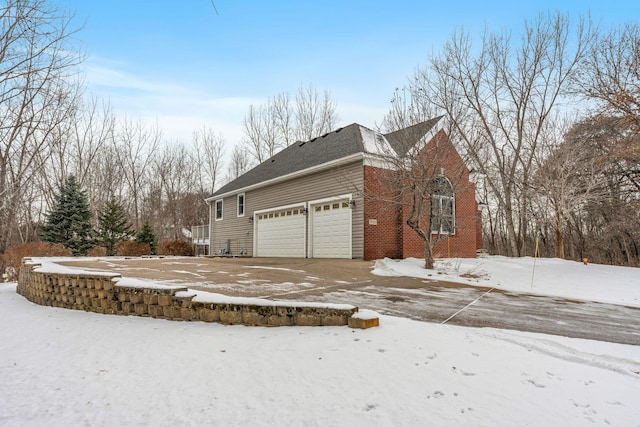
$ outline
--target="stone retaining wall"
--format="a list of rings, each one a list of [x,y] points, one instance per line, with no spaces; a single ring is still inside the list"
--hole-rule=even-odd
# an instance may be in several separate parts
[[[36,271],[41,265],[25,258],[20,274],[16,291],[35,304],[81,310],[104,314],[133,315],[183,321],[199,321],[258,326],[333,326],[348,325],[352,315],[358,311],[358,307],[348,308],[337,308],[303,305],[286,305],[282,303],[265,301],[265,305],[253,304],[238,304],[194,301],[195,294],[185,287],[175,286],[154,286],[144,287],[119,285],[120,274],[99,272],[82,274]]]

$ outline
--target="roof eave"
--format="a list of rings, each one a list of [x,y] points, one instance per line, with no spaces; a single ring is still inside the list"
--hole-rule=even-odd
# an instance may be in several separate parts
[[[220,194],[215,194],[205,199],[207,203],[212,201],[221,199],[241,193],[258,189],[296,178],[315,173],[325,170],[344,165],[363,159],[364,153],[358,152],[353,154],[328,162],[284,175],[265,181],[240,188]]]

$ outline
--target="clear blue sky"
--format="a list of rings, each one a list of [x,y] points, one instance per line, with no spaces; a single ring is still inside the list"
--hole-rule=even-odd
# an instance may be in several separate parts
[[[381,122],[395,88],[403,86],[418,65],[425,65],[428,54],[438,51],[454,30],[462,27],[472,34],[479,34],[485,26],[493,30],[520,30],[525,19],[532,20],[539,12],[568,12],[573,20],[590,13],[593,21],[606,28],[640,18],[640,1],[548,1],[463,1],[295,0],[214,0],[217,13],[210,0],[56,0],[61,9],[75,12],[77,22],[85,25],[76,37],[89,55],[86,65],[88,89],[99,96],[109,98],[117,114],[125,114],[134,119],[157,120],[167,139],[189,141],[194,128],[207,126],[223,134],[231,146],[240,139],[242,120],[250,104],[261,104],[269,97],[285,91],[294,94],[300,85],[312,84],[319,90],[329,90],[338,107],[341,126],[356,122],[372,128]]]

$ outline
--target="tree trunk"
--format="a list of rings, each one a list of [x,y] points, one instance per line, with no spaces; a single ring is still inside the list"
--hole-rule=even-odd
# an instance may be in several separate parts
[[[564,236],[561,227],[557,226],[556,226],[557,248],[556,252],[556,256],[561,259],[564,259],[565,255],[564,250]]]
[[[433,269],[434,265],[433,250],[431,242],[427,241],[426,240],[424,247],[424,251],[425,269]]]

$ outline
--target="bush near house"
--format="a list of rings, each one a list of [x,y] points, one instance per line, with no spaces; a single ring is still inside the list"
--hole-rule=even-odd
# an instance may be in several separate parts
[[[90,249],[87,253],[88,258],[89,257],[102,257],[107,256],[107,251],[105,247],[101,246],[94,246],[94,247]]]
[[[193,246],[189,243],[184,241],[176,240],[168,240],[160,242],[158,246],[158,255],[186,256],[194,256],[194,250]]]
[[[151,246],[147,243],[139,243],[135,241],[126,241],[120,242],[117,246],[116,255],[121,256],[142,256],[151,254]]]
[[[156,255],[157,251],[157,237],[153,229],[148,220],[144,224],[142,229],[140,231],[136,236],[135,241],[141,243],[148,244],[150,248],[150,254]]]
[[[63,256],[72,256],[72,250],[58,243],[34,242],[30,242],[14,246],[8,249],[1,255],[8,281],[16,281],[19,275],[22,263],[22,259],[25,257]]]

